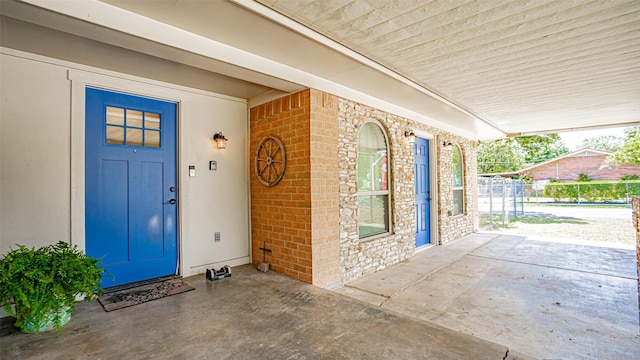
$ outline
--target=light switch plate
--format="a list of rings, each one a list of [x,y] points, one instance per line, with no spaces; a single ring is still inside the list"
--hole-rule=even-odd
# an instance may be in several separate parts
[[[210,161],[209,164],[209,169],[212,171],[216,171],[217,169],[217,162],[215,161]]]

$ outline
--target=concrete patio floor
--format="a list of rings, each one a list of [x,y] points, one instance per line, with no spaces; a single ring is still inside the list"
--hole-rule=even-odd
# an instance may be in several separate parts
[[[61,333],[54,331],[37,334],[20,334],[6,317],[0,323],[0,359],[359,359],[526,359],[504,346],[483,340],[369,304],[271,272],[259,273],[252,265],[233,268],[232,277],[212,282],[199,275],[184,279],[197,290],[106,313],[97,301],[78,304],[70,322],[64,326]]]
[[[197,290],[106,313],[97,301],[78,304],[71,320],[60,333],[53,331],[35,335],[18,333],[8,318],[0,320],[0,359],[395,359],[639,359],[640,355],[635,259],[634,250],[533,241],[522,237],[493,234],[473,234],[443,246],[433,247],[398,265],[366,276],[334,292],[312,286],[273,272],[261,273],[249,265],[234,268],[232,277],[213,282],[199,276],[185,278]]]
[[[531,240],[521,236],[479,233],[464,237],[444,246],[434,247],[421,252],[409,260],[379,272],[367,275],[336,291],[376,306],[506,346],[513,351],[533,357],[545,359],[640,359],[640,348],[636,261],[635,250],[629,248],[616,248]]]

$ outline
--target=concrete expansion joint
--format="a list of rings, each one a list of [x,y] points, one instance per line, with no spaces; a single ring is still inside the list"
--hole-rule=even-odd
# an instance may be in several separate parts
[[[391,296],[389,296],[379,293],[367,290],[367,289],[360,288],[350,285],[345,284],[344,287],[349,288],[355,289],[359,291],[365,292],[374,295],[379,296],[385,298],[385,301],[391,298]]]
[[[460,259],[456,259],[456,260],[441,267],[427,274],[426,274],[415,281],[401,288],[388,297],[389,298],[395,297],[408,289],[418,284],[447,267],[448,266],[454,263]]]
[[[578,269],[574,269],[563,267],[548,265],[543,265],[529,262],[510,260],[494,257],[471,254],[467,254],[473,257],[491,260],[513,263],[533,266],[552,269],[564,270],[577,272],[589,274],[605,276],[622,279],[633,280],[638,280],[638,277],[632,277],[620,275],[603,273],[599,272],[582,270]]]
[[[446,268],[450,266],[459,261],[467,255],[471,255],[471,253],[487,245],[493,241],[503,236],[499,234],[495,234],[495,236],[487,241],[475,247],[469,249],[468,251],[458,254],[448,262],[421,277],[415,281],[399,289],[390,296],[380,295],[386,297],[387,300],[396,296],[402,293],[408,289],[414,286],[431,277]]]
[[[485,241],[476,245],[475,247],[469,247],[463,254],[463,256],[467,254],[471,253],[483,247],[487,246],[498,239],[504,236],[503,234],[495,233],[491,233],[477,232],[473,234],[482,235],[492,235],[492,237]]]

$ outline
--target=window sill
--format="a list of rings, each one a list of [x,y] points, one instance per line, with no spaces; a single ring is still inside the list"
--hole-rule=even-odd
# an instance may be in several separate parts
[[[380,239],[381,238],[388,237],[394,234],[390,232],[385,232],[387,233],[382,233],[369,236],[363,238],[359,238],[359,241],[360,243],[364,243]]]

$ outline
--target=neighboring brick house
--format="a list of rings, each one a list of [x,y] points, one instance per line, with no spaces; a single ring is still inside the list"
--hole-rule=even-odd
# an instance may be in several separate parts
[[[498,175],[507,177],[524,176],[531,178],[533,181],[556,180],[562,182],[577,181],[580,174],[586,174],[591,180],[617,180],[626,175],[640,175],[640,165],[607,165],[604,160],[613,153],[608,151],[586,148],[578,150],[514,172],[487,175]]]

